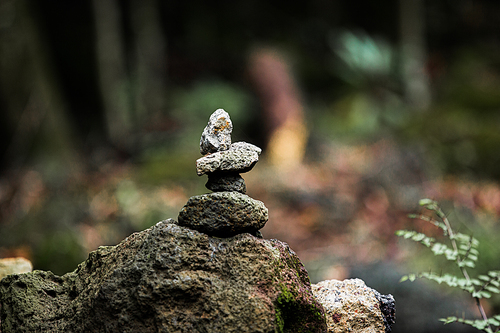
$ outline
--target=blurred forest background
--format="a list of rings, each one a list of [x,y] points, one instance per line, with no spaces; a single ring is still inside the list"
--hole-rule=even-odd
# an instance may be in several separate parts
[[[500,267],[500,248],[497,243],[500,227],[500,3],[496,0],[389,0],[379,1],[315,0],[284,5],[274,1],[188,1],[130,0],[56,1],[0,0],[0,257],[22,256],[32,260],[35,269],[51,270],[58,275],[72,270],[100,245],[115,245],[134,231],[140,231],[177,214],[190,196],[208,192],[204,187],[206,180],[196,176],[194,164],[199,156],[199,138],[211,112],[224,107],[234,121],[233,141],[246,141],[264,148],[262,159],[250,173],[244,174],[249,195],[266,203],[271,217],[263,232],[265,238],[277,238],[290,244],[305,264],[313,281],[359,277],[383,294],[393,293],[397,302],[397,321],[393,332],[466,332],[468,328],[459,324],[443,326],[436,318],[452,315],[478,316],[473,303],[462,295],[427,283],[397,283],[402,274],[423,270],[444,271],[446,266],[424,250],[394,236],[395,229],[412,228],[439,236],[437,231],[407,217],[407,213],[418,211],[418,200],[427,196],[439,201],[457,230],[473,235],[481,241],[479,273]],[[500,313],[500,300],[491,299],[485,304],[489,313]]]

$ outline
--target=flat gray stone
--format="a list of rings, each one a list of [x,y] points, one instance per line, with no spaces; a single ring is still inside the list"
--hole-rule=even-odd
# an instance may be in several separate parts
[[[222,172],[227,172],[242,173],[250,171],[257,162],[262,151],[259,147],[245,142],[237,142],[230,146],[229,150],[221,151],[210,154],[198,159],[196,163],[197,174],[200,176],[207,173]]]
[[[244,194],[246,193],[246,185],[244,180],[239,174],[213,173],[209,173],[208,176],[208,181],[205,186],[210,190],[216,192],[231,191],[235,191]]]
[[[228,237],[243,233],[253,233],[263,227],[268,220],[268,210],[263,203],[248,196],[237,192],[215,192],[191,197],[179,213],[178,220],[178,224],[216,237]]]
[[[229,149],[231,142],[231,135],[233,127],[229,114],[222,109],[218,109],[210,116],[209,121],[202,134],[200,142],[200,151],[202,155],[212,153]]]

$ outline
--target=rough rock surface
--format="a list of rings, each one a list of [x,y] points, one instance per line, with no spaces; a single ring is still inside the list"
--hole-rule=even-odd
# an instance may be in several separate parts
[[[259,160],[259,156],[262,150],[257,146],[244,142],[238,142],[231,145],[228,150],[220,151],[210,154],[198,159],[196,162],[196,168],[198,176],[200,176],[208,173],[223,172],[244,173],[250,171]]]
[[[323,309],[312,294],[307,273],[294,252],[284,243],[277,240],[265,240],[246,234],[224,239],[216,238],[176,225],[174,220],[166,220],[149,229],[132,235],[115,247],[101,247],[92,253],[75,271],[60,277],[44,271],[10,275],[0,282],[0,302],[3,333],[16,332],[246,332],[326,332],[326,324]]]
[[[230,191],[235,191],[244,194],[246,193],[246,185],[244,180],[238,173],[232,174],[228,174],[212,173],[208,175],[208,180],[205,187],[215,192]]]
[[[229,114],[222,109],[218,109],[210,116],[209,121],[202,134],[200,142],[200,153],[203,155],[229,149],[231,142],[231,135],[233,127]]]
[[[390,295],[381,295],[376,291],[366,286],[362,280],[358,279],[348,279],[343,281],[335,280],[325,280],[311,286],[315,297],[323,306],[325,310],[328,330],[331,333],[351,332],[366,333],[387,333],[391,331],[391,327],[394,322],[394,298]],[[382,311],[381,306],[385,306],[385,312]]]
[[[376,298],[379,302],[380,309],[384,317],[384,324],[386,329],[386,333],[390,333],[392,329],[392,325],[395,324],[395,318],[396,320],[395,311],[396,311],[395,306],[395,299],[391,294],[385,295],[380,294],[378,291],[372,289]]]
[[[268,210],[263,203],[248,196],[237,192],[215,192],[191,197],[179,213],[178,220],[179,225],[185,226],[213,236],[222,237],[227,237],[246,232],[253,233],[263,227],[268,220]]]

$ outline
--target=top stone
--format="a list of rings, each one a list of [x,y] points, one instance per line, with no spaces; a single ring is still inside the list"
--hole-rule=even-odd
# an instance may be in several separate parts
[[[228,150],[231,145],[231,135],[233,127],[229,114],[222,109],[218,109],[210,116],[209,121],[202,134],[200,142],[200,153],[204,155],[220,151]]]

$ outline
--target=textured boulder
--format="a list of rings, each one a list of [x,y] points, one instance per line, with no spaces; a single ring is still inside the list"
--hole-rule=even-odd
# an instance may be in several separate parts
[[[49,272],[37,271],[30,273],[9,275],[0,282],[0,302],[3,333],[15,332],[222,332],[326,332],[326,324],[323,309],[312,294],[307,273],[296,255],[286,244],[276,240],[265,240],[246,234],[224,239],[216,238],[176,225],[174,220],[166,220],[147,230],[132,235],[115,247],[101,247],[92,253],[75,271],[60,277]]]
[[[376,291],[366,286],[362,280],[358,279],[348,279],[343,281],[333,280],[322,281],[311,286],[316,299],[324,306],[329,333],[355,332],[366,333],[387,333],[391,331],[391,327],[395,320],[395,303],[392,295],[382,295]]]
[[[208,180],[205,186],[210,190],[215,192],[230,191],[235,191],[244,194],[246,193],[246,185],[244,179],[238,174],[212,173],[208,175]]]
[[[228,113],[221,109],[217,109],[210,117],[207,125],[202,133],[200,141],[200,153],[203,155],[229,149],[231,142],[231,135],[233,126]]]
[[[209,173],[220,172],[242,173],[250,171],[258,161],[261,153],[261,149],[254,145],[243,142],[238,142],[231,145],[228,150],[220,151],[210,154],[198,159],[196,162],[196,169],[199,176]]]
[[[237,192],[216,192],[191,197],[179,213],[178,220],[179,225],[185,226],[213,236],[222,237],[234,236],[234,235],[245,232],[252,233],[262,228],[268,220],[268,210],[263,203],[248,196]]]

